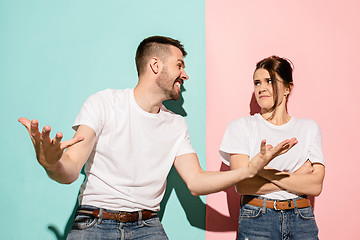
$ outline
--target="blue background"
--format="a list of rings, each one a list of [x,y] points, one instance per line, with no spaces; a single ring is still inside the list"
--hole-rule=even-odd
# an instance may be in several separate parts
[[[1,150],[1,166],[0,183],[2,215],[0,221],[2,239],[62,239],[76,204],[79,187],[84,178],[83,174],[74,184],[62,185],[50,180],[37,162],[30,139],[25,129],[17,120],[20,116],[39,120],[41,127],[49,124],[52,128],[52,136],[59,131],[64,132],[64,140],[73,137],[72,124],[82,104],[89,95],[107,88],[132,88],[138,83],[134,59],[136,49],[140,41],[151,35],[165,35],[180,40],[189,54],[185,59],[187,72],[191,78],[184,84],[185,90],[182,94],[185,101],[175,108],[180,107],[187,120],[192,143],[199,156],[202,167],[205,168],[205,110],[206,106],[205,67],[205,2],[186,0],[180,2],[164,0],[152,1],[139,0],[135,1],[94,1],[16,0],[1,0],[0,5],[0,70]],[[172,170],[165,199],[162,205],[164,209],[162,222],[170,239],[205,239],[205,197],[192,197],[176,173]]]

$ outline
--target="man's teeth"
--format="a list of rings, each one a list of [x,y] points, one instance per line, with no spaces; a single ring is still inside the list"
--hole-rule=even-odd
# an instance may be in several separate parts
[[[177,85],[180,89],[181,84],[178,82],[176,82],[175,85]]]

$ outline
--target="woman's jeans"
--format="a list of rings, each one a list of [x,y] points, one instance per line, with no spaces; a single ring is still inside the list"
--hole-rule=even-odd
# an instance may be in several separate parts
[[[128,240],[167,240],[168,238],[158,217],[154,217],[146,220],[141,220],[134,222],[127,222],[123,223],[116,220],[109,220],[98,218],[91,216],[77,213],[72,227],[66,240],[84,240],[105,239]],[[91,209],[95,210],[96,208],[90,206],[86,206],[86,209]],[[80,208],[84,206],[80,206]]]
[[[239,218],[239,225],[238,240],[306,240],[313,240],[318,239],[318,231],[312,207],[302,208],[298,209],[295,203],[295,208],[287,210],[277,210],[264,207],[266,206],[261,207],[245,204],[241,208]]]

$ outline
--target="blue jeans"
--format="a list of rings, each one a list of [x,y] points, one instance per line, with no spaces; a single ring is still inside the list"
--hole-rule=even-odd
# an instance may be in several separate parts
[[[289,240],[287,239],[296,240],[313,240],[318,239],[318,228],[315,221],[315,218],[312,207],[302,208],[298,209],[295,202],[295,208],[288,210],[277,210],[264,207],[266,206],[261,207],[245,204],[241,207],[239,218],[239,225],[238,240]]]
[[[134,222],[127,222],[123,223],[116,220],[101,219],[101,213],[99,218],[95,218],[95,217],[79,213],[77,213],[72,227],[68,235],[67,240],[85,240],[106,239],[129,240],[167,240],[168,238],[158,217],[154,217],[146,220],[141,220]],[[98,208],[90,206],[80,206],[79,208],[90,210],[94,210]]]

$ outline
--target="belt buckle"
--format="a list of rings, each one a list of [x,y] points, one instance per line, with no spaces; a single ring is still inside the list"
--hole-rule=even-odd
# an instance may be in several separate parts
[[[279,210],[276,206],[276,202],[277,202],[275,199],[273,204],[274,210]]]
[[[124,222],[122,219],[122,217],[123,213],[119,212],[121,213],[117,213],[116,216],[117,220],[120,222]]]

